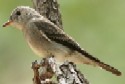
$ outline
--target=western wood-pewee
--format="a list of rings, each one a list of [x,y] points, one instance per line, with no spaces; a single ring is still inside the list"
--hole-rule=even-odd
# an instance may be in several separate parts
[[[95,66],[97,66],[101,67],[101,68],[111,72],[116,75],[118,76],[122,75],[120,74],[122,73],[113,67],[100,61],[99,59],[94,57],[79,46],[80,45],[71,38],[73,37],[71,37],[65,33],[62,29],[58,28],[55,24],[51,22],[46,18],[41,15],[36,11],[33,9],[29,7],[24,6],[20,6],[13,10],[13,11],[8,22],[3,25],[4,27],[8,25],[14,26],[15,27],[22,31],[25,37],[25,38],[29,45],[32,50],[38,55],[44,57],[52,56],[53,55],[57,61],[62,61],[66,60],[71,61],[76,63],[87,64]]]

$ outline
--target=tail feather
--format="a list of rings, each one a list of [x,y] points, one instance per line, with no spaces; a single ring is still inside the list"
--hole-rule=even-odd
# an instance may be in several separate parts
[[[103,69],[105,69],[107,71],[111,72],[116,75],[119,76],[121,76],[122,73],[117,69],[116,69],[113,67],[109,65],[102,62],[99,62],[98,65],[99,66]]]
[[[117,69],[116,69],[113,67],[109,65],[104,63],[105,62],[101,62],[98,58],[94,57],[90,54],[85,51],[86,50],[81,50],[82,55],[83,55],[90,60],[92,61],[88,61],[88,64],[93,64],[93,65],[101,67],[101,68],[106,70],[107,71],[111,72],[116,75],[119,76],[121,76],[122,73]]]
[[[101,62],[98,58],[94,57],[90,54],[84,50],[80,48],[78,50],[83,56],[84,57],[88,59],[88,62],[85,64],[91,64],[92,65],[101,67],[101,68],[106,70],[107,71],[111,72],[116,75],[119,76],[123,75],[122,74],[118,69],[116,69],[113,67],[109,65],[104,63],[105,62]],[[91,61],[90,62],[90,60],[91,60]]]

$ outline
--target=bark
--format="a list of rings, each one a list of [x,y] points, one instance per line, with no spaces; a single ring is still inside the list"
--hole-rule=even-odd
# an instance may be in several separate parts
[[[56,25],[60,28],[63,29],[62,20],[61,13],[60,12],[59,5],[57,1],[58,0],[31,0],[33,1],[33,5],[34,9],[40,13],[42,15],[47,18]]]
[[[48,57],[50,58],[45,58],[43,59],[39,62],[36,61],[32,63],[32,68],[34,72],[34,76],[33,80],[34,84],[89,84],[89,83],[82,73],[77,69],[75,64],[73,62],[69,62],[67,61],[60,65],[61,64],[57,64],[57,63],[54,58],[55,57]],[[53,81],[52,78],[54,76],[56,80],[55,80],[56,82]]]

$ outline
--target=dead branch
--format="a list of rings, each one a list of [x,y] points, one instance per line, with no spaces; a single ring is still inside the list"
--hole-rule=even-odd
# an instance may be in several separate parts
[[[31,0],[33,1],[33,5],[34,9],[40,13],[42,15],[47,18],[56,25],[60,28],[63,29],[62,20],[61,13],[60,12],[59,5],[57,1],[58,0]]]
[[[83,74],[77,69],[75,64],[71,62],[64,62],[64,63],[60,65],[61,64],[57,64],[57,63],[54,58],[55,57],[48,57],[50,58],[45,58],[38,63],[37,61],[33,62],[32,64],[32,68],[34,72],[34,79],[33,77],[34,84],[89,84],[87,80],[85,78]],[[53,83],[52,78],[54,75],[55,77],[57,81],[58,82],[54,82]]]

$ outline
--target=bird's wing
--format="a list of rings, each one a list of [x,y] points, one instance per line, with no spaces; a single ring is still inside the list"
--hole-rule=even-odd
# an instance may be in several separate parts
[[[62,30],[55,25],[51,22],[47,20],[35,20],[34,22],[33,20],[33,24],[38,28],[38,30],[43,32],[46,36],[47,37],[52,41],[56,41],[54,42],[61,44],[66,47],[72,49],[70,50],[74,50],[80,53],[86,57],[96,62],[100,62],[101,61],[91,55],[81,48],[80,47],[78,43],[76,42]]]
[[[109,65],[104,63],[105,62],[101,62],[98,58],[93,57],[92,55],[88,53],[84,50],[81,48],[80,47],[78,44],[78,43],[75,42],[71,37],[66,34],[65,33],[64,31],[59,28],[51,22],[47,20],[36,20],[32,23],[38,28],[38,30],[43,32],[46,36],[46,37],[52,41],[56,41],[54,42],[61,44],[66,47],[72,49],[70,50],[74,50],[80,53],[84,56],[89,59],[95,63],[99,66],[108,71],[112,72],[114,74],[119,75],[117,76],[121,75],[121,72],[116,69],[113,67]]]

